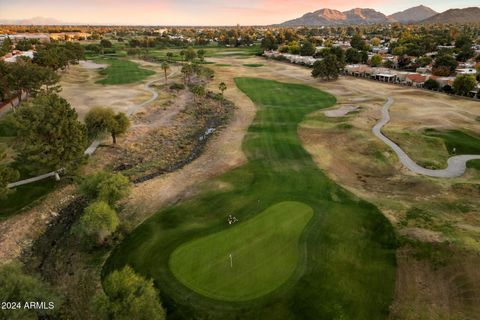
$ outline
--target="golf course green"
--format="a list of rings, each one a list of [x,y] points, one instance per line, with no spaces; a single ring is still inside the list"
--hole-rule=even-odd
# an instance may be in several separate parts
[[[127,236],[106,261],[102,277],[128,264],[143,275],[154,280],[170,319],[345,319],[366,320],[387,319],[394,292],[396,239],[392,226],[375,206],[356,197],[331,181],[316,165],[299,140],[296,130],[306,115],[316,110],[332,106],[336,101],[333,96],[309,86],[255,78],[235,78],[236,84],[256,105],[257,113],[243,142],[243,150],[249,159],[247,163],[199,186],[202,192],[194,197],[154,214]],[[229,215],[236,217],[238,222],[228,224]],[[219,189],[212,186],[226,186]]]
[[[132,61],[114,58],[110,58],[106,59],[99,59],[95,62],[101,63],[105,63],[109,66],[99,72],[102,75],[106,77],[95,82],[101,84],[113,85],[133,83],[142,80],[151,75],[155,74],[155,72],[151,70],[140,68],[138,64]]]
[[[290,277],[294,271],[301,255],[299,240],[301,234],[313,213],[312,208],[299,202],[283,202],[272,206],[246,222],[234,224],[223,231],[186,243],[175,250],[171,256],[170,267],[175,276],[188,287],[197,292],[209,297],[224,300],[246,300],[256,298],[276,289]]]

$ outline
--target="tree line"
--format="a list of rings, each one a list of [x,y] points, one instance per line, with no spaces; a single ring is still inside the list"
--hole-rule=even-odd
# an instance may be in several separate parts
[[[40,94],[47,94],[59,92],[60,88],[58,84],[60,78],[57,71],[66,69],[71,64],[77,64],[79,60],[83,58],[84,54],[84,49],[80,44],[69,42],[63,45],[53,44],[38,46],[33,59],[23,56],[17,57],[16,62],[10,63],[0,61],[0,98],[2,102],[17,97],[20,104],[23,95],[33,95],[34,97]]]

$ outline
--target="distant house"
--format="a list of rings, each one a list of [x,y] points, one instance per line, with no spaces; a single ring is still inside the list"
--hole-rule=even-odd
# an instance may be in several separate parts
[[[427,80],[427,76],[416,73],[412,73],[407,75],[405,81],[407,85],[418,87],[422,87],[424,83]]]
[[[370,66],[363,64],[351,64],[353,65],[348,65],[344,68],[344,72],[348,75],[354,76],[357,77],[369,77],[373,74],[373,70]]]
[[[21,52],[23,51],[15,50],[14,50],[10,53],[9,53],[3,57],[0,58],[0,60],[2,60],[5,62],[12,63],[16,62],[18,57],[29,57],[27,58],[33,59],[34,55],[34,51],[32,50]]]
[[[437,48],[438,50],[445,49],[453,49],[456,47],[452,45],[438,45]]]
[[[416,72],[421,74],[428,73],[432,73],[432,68],[431,66],[427,66],[425,67],[420,67],[416,69]]]
[[[376,54],[387,54],[389,49],[387,48],[389,47],[385,47],[377,46],[379,47],[374,47],[372,48],[372,52]]]
[[[349,48],[351,48],[350,42],[346,41],[335,41],[332,46],[335,47],[339,47],[345,50]]]
[[[456,74],[459,75],[476,75],[477,73],[477,72],[475,68],[460,68],[456,69]]]

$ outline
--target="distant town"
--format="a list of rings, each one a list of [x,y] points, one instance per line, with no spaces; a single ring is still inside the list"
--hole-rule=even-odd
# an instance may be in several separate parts
[[[325,55],[332,53],[336,55],[342,74],[441,91],[447,93],[460,93],[453,90],[453,84],[457,76],[471,76],[476,84],[467,91],[462,90],[462,95],[473,97],[477,97],[480,48],[479,27],[474,25],[467,26],[434,24],[428,25],[389,24],[383,25],[339,26],[331,27],[238,27],[181,28],[135,27],[29,26],[0,26],[0,42],[2,46],[0,61],[15,62],[18,57],[33,58],[36,45],[73,41],[81,43],[88,53],[139,55],[148,60],[148,49],[158,48],[200,46],[219,46],[230,47],[259,46],[263,51],[264,57],[312,67],[316,61],[322,60]]]

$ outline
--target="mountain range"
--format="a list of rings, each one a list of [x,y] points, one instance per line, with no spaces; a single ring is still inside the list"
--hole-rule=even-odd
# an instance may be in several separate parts
[[[367,24],[376,24],[400,22],[403,23],[459,23],[480,22],[480,8],[476,7],[472,7],[463,9],[451,9],[441,13],[436,13],[433,9],[420,5],[388,16],[373,9],[363,8],[357,8],[342,12],[337,10],[324,8],[316,11],[304,14],[302,17],[287,21],[278,25],[283,26],[327,26],[344,25]]]
[[[365,8],[356,8],[342,12],[337,10],[325,8],[305,14],[301,17],[278,24],[277,26],[325,26],[391,23],[397,22],[404,23],[476,23],[480,22],[480,7],[472,7],[461,9],[450,9],[442,13],[438,13],[432,9],[422,5],[420,5],[388,16],[373,9]],[[0,25],[81,25],[81,23],[69,23],[57,19],[44,17],[35,17],[27,19],[0,19]]]
[[[430,8],[422,5],[413,7],[406,10],[389,15],[388,18],[394,21],[399,22],[405,23],[422,21],[438,14],[439,13]]]
[[[70,24],[64,22],[57,19],[44,17],[32,17],[34,18],[24,19],[16,19],[18,20],[11,19],[0,19],[0,25],[63,25]]]
[[[480,7],[470,7],[463,9],[450,9],[442,13],[433,16],[429,18],[422,21],[424,23],[455,23],[459,22],[468,23],[480,23]]]

